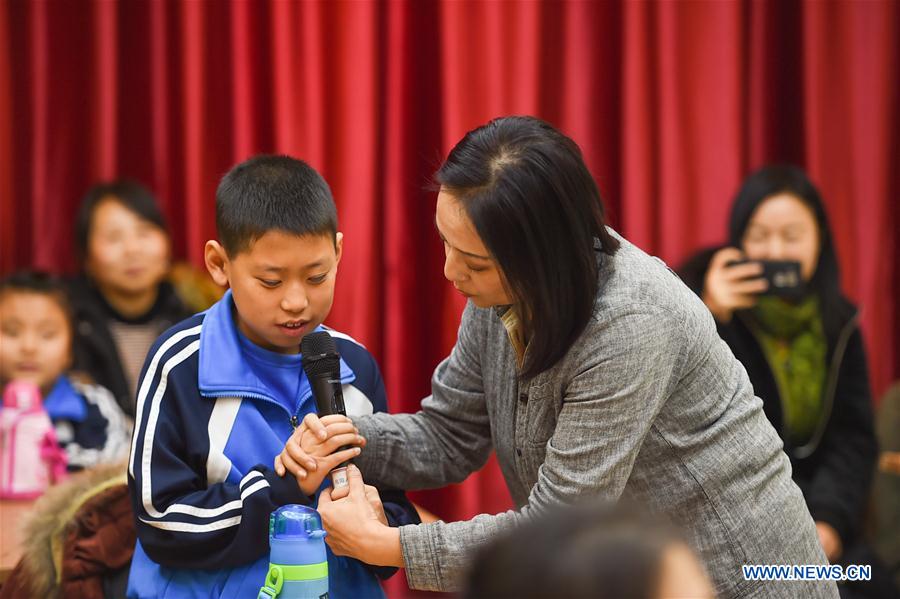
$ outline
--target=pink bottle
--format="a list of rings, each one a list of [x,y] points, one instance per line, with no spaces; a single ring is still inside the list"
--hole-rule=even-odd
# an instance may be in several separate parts
[[[32,383],[21,381],[11,381],[3,392],[3,402],[0,408],[0,498],[10,498],[25,499],[40,496],[51,483],[61,480],[66,476],[66,454],[59,446],[53,425],[43,405],[39,389]]]

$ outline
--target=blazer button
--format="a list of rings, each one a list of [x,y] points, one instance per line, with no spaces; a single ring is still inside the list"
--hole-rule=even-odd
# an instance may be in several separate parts
[[[525,403],[527,403],[528,399],[528,394],[524,392],[523,392],[521,393],[520,393],[518,398],[520,402]]]

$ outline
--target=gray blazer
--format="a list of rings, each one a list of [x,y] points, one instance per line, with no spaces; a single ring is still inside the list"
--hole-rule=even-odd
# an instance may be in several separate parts
[[[582,335],[556,366],[520,384],[513,350],[496,310],[466,306],[454,349],[433,374],[432,392],[416,414],[376,414],[355,420],[369,444],[357,461],[367,482],[407,489],[434,488],[461,481],[484,464],[493,448],[517,509],[496,515],[480,515],[468,521],[404,526],[399,529],[407,577],[412,588],[449,591],[460,587],[474,547],[503,531],[554,506],[594,497],[639,502],[680,522],[705,563],[720,597],[838,597],[835,583],[762,583],[743,580],[741,564],[827,564],[801,493],[791,479],[791,469],[778,435],[766,418],[745,371],[719,336],[707,307],[661,262],[622,239],[621,249],[612,257],[600,253],[600,282],[593,315]]]

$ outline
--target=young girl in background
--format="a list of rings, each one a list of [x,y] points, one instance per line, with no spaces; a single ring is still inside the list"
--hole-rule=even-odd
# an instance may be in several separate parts
[[[162,214],[152,194],[139,184],[128,180],[93,186],[84,198],[76,220],[76,247],[82,268],[82,274],[71,283],[70,291],[75,320],[75,349],[76,367],[90,374],[95,381],[110,389],[123,411],[130,417],[134,416],[135,386],[148,350],[155,339],[166,329],[190,314],[165,278],[170,267],[170,241]]]
[[[44,407],[53,423],[60,446],[65,450],[69,471],[120,461],[127,456],[132,425],[121,411],[109,391],[69,371],[72,361],[72,324],[68,303],[62,287],[50,276],[38,273],[21,272],[0,280],[0,386],[3,390],[14,381],[31,383],[40,390]]]

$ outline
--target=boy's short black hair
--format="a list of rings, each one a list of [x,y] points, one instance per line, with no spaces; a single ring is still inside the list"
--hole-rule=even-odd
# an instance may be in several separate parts
[[[73,313],[64,284],[55,276],[45,272],[33,270],[21,270],[0,279],[0,300],[6,293],[30,293],[47,296],[57,303],[63,312],[71,329],[73,325]]]
[[[106,198],[113,198],[123,206],[143,220],[152,223],[168,235],[168,231],[165,219],[152,192],[144,186],[134,180],[122,179],[93,185],[84,196],[76,216],[75,235],[75,249],[80,261],[84,261],[87,256],[87,252],[94,212],[100,202]]]
[[[335,240],[337,231],[337,212],[329,186],[318,172],[303,161],[285,155],[259,155],[235,166],[223,177],[216,192],[216,223],[220,242],[231,257],[245,250],[267,232],[276,230],[299,236],[328,234]]]

